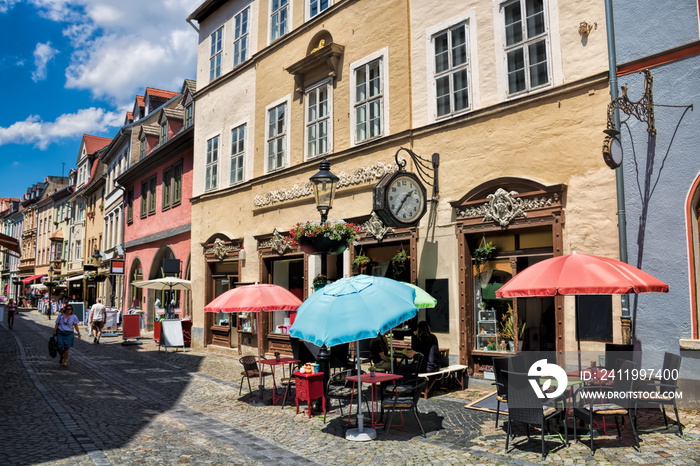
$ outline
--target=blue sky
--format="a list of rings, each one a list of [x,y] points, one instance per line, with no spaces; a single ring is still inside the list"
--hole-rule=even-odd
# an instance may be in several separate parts
[[[179,91],[184,79],[195,79],[197,33],[185,20],[204,0],[0,0],[0,84],[4,94],[0,104],[0,197],[21,198],[30,186],[49,176],[66,175],[76,164],[82,134],[112,137],[124,122],[125,112],[132,109],[135,96],[149,87]]]

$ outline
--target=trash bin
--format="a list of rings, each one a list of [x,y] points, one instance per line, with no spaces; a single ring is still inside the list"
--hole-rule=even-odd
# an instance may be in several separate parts
[[[153,338],[156,343],[160,343],[161,328],[162,324],[160,320],[156,320],[154,323]]]
[[[184,346],[187,347],[191,347],[191,331],[193,323],[191,320],[183,320],[181,321]]]

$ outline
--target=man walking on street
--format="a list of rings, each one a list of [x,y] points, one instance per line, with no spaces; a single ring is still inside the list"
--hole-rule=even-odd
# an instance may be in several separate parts
[[[97,299],[95,304],[91,307],[90,314],[90,318],[89,323],[91,324],[91,328],[95,335],[93,342],[94,344],[98,344],[102,334],[102,329],[104,326],[106,319],[106,313],[105,306],[102,304],[101,299]]]

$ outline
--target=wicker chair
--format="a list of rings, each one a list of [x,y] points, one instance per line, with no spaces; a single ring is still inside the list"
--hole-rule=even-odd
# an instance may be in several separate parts
[[[332,400],[336,400],[338,401],[341,417],[343,416],[342,401],[348,401],[352,398],[356,398],[358,392],[357,388],[353,388],[353,383],[346,380],[347,376],[357,375],[357,369],[349,369],[337,373],[331,376],[329,379],[326,392],[326,398],[329,404],[329,409],[332,405]],[[369,407],[367,399],[364,393],[361,393],[367,408],[367,412],[369,412]],[[349,417],[353,407],[349,407],[350,413],[349,411]],[[326,419],[326,412],[324,412],[324,423]]]
[[[250,379],[260,378],[261,374],[257,362],[257,358],[254,356],[244,356],[238,361],[242,364],[243,368],[241,373],[242,377],[240,382],[239,395],[241,394],[244,380],[248,380],[247,381],[249,388],[249,392],[252,393],[252,388],[250,383]],[[263,384],[264,385],[265,376],[266,377],[272,374],[264,371],[262,372]]]
[[[566,406],[559,410],[556,405],[560,400],[538,398],[529,381],[529,377],[527,373],[504,371],[508,378],[508,425],[505,450],[508,453],[509,440],[513,435],[512,428],[514,422],[527,423],[527,435],[530,439],[530,425],[539,426],[541,433],[541,446],[542,460],[546,458],[545,442],[544,438],[546,428],[552,419],[564,419],[564,446],[568,446],[568,430],[566,422]]]
[[[398,411],[402,414],[403,411],[411,411],[414,415],[424,438],[426,435],[418,414],[417,404],[428,381],[423,381],[415,386],[412,392],[404,394],[407,396],[399,396],[398,394],[393,397],[386,399],[382,402],[382,412],[386,409],[388,410],[388,418],[383,428],[388,432],[390,427],[394,412]]]
[[[493,384],[497,389],[496,398],[497,402],[496,419],[495,427],[498,428],[500,409],[500,403],[508,403],[507,391],[508,393],[508,365],[510,357],[493,357],[493,366],[495,381]]]
[[[630,361],[624,361],[620,366],[620,370],[615,372],[615,379],[612,386],[595,385],[585,386],[576,390],[573,403],[574,425],[574,436],[577,442],[577,419],[586,423],[591,432],[590,439],[591,456],[595,451],[592,432],[594,416],[615,416],[615,422],[619,438],[621,436],[619,421],[619,416],[627,416],[633,431],[636,449],[640,447],[636,428],[632,420],[632,406],[604,402],[605,392],[632,393],[634,381],[631,376],[632,370],[636,368],[636,364]]]
[[[661,373],[661,378],[657,381],[649,382],[640,386],[637,391],[643,393],[647,393],[654,394],[651,396],[647,395],[637,399],[635,403],[635,421],[636,419],[636,413],[639,406],[646,407],[661,407],[666,428],[668,429],[668,422],[665,407],[667,405],[672,405],[674,410],[680,437],[683,435],[676,401],[676,397],[665,397],[660,395],[666,392],[677,392],[678,374],[682,360],[681,356],[667,352],[664,355],[663,367]]]

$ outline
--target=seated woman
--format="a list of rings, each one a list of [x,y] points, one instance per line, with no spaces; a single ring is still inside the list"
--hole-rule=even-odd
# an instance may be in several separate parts
[[[413,351],[422,353],[424,356],[419,373],[438,371],[441,366],[440,355],[437,337],[431,331],[427,321],[422,321],[418,323],[416,332],[412,338],[411,346]]]
[[[370,358],[374,366],[378,369],[384,371],[389,371],[391,367],[391,362],[389,354],[389,346],[385,335],[379,334],[370,342]]]

